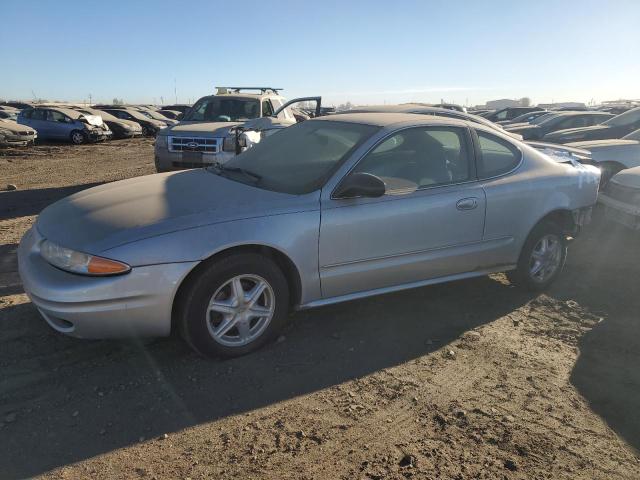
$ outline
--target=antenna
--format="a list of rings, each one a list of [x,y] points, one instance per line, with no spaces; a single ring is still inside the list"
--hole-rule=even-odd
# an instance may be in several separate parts
[[[175,101],[176,105],[178,103],[177,96],[177,89],[176,80],[174,77],[174,89]]]

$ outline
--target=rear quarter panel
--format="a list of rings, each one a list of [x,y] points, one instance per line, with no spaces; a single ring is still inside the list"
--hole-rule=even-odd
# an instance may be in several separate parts
[[[556,162],[545,155],[523,144],[519,144],[523,152],[523,160],[519,168],[510,174],[484,181],[482,186],[485,190],[487,202],[484,241],[507,237],[513,237],[510,251],[506,253],[512,262],[516,262],[523,244],[533,227],[543,218],[550,213],[557,210],[572,210],[595,205],[597,198],[599,174],[595,168],[578,164]]]

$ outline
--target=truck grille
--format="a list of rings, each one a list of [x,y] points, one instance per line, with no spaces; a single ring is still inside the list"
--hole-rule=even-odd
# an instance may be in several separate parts
[[[617,184],[614,182],[610,182],[605,188],[603,193],[609,197],[613,199],[624,203],[633,204],[636,197],[640,192],[640,190],[633,188]]]
[[[168,141],[169,151],[176,152],[199,152],[213,154],[217,153],[220,150],[222,139],[215,138],[195,137],[179,137],[169,136]]]

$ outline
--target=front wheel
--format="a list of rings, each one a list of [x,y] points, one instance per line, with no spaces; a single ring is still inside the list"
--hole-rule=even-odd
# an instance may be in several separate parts
[[[182,306],[179,321],[180,332],[189,345],[200,354],[210,357],[216,356],[233,357],[250,353],[274,338],[285,325],[289,308],[289,292],[286,278],[275,262],[268,258],[258,254],[249,253],[229,256],[213,262],[185,286],[187,289],[181,301]]]
[[[559,226],[551,222],[543,222],[534,228],[527,239],[520,256],[516,269],[506,273],[509,280],[514,284],[533,291],[541,291],[550,286],[556,279],[562,270],[566,259],[567,249],[566,236]]]
[[[85,143],[86,143],[87,139],[84,133],[78,130],[73,130],[70,135],[70,139],[73,144],[78,145]]]

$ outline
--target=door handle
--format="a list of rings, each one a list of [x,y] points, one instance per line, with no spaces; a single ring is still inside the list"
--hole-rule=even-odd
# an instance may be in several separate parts
[[[471,210],[476,208],[478,204],[477,198],[475,197],[467,197],[469,198],[464,198],[459,200],[456,204],[456,208],[459,210]]]

